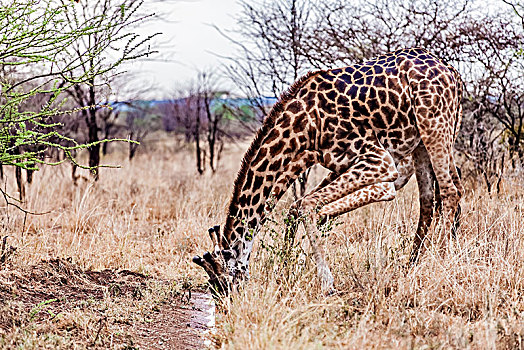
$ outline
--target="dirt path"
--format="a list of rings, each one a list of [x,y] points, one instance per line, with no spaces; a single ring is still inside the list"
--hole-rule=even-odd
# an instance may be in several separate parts
[[[211,345],[210,334],[214,327],[214,304],[211,298],[203,292],[180,288],[178,284],[172,281],[159,280],[126,270],[83,271],[67,260],[53,259],[30,267],[0,271],[0,348],[14,348],[29,344],[66,348],[72,345],[95,348],[156,349],[201,349]]]
[[[212,344],[206,337],[214,327],[214,305],[208,295],[200,292],[193,293],[190,302],[186,305],[175,308],[171,307],[167,307],[161,310],[151,323],[141,325],[134,327],[133,331],[136,332],[135,344],[141,349],[201,349]]]

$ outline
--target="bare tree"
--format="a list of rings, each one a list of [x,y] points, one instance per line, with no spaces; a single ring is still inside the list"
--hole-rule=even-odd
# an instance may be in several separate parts
[[[227,135],[223,129],[225,115],[232,113],[233,108],[228,105],[229,94],[218,89],[218,81],[213,74],[202,72],[190,86],[181,92],[161,109],[163,126],[184,134],[187,143],[194,143],[197,171],[201,174],[205,173],[206,159],[212,172],[216,172],[223,148],[223,138]]]
[[[229,94],[218,89],[218,81],[215,76],[209,73],[203,72],[199,76],[199,84],[201,89],[200,93],[205,115],[205,121],[207,125],[207,133],[206,137],[207,141],[207,146],[209,153],[209,166],[212,172],[216,172],[223,147],[222,132],[221,128],[224,116],[228,110],[227,107],[227,100]],[[225,102],[221,101],[225,99]]]
[[[177,93],[176,97],[170,100],[167,108],[163,109],[165,114],[162,119],[165,126],[168,119],[175,130],[184,134],[185,143],[194,143],[195,147],[195,156],[197,172],[202,175],[205,170],[205,152],[202,148],[201,140],[203,111],[202,98],[198,84],[192,83],[190,87]]]
[[[118,126],[117,122],[119,118],[120,113],[109,108],[105,108],[99,111],[98,116],[101,122],[101,126],[99,130],[102,132],[102,139],[110,139],[116,137],[118,130]],[[105,142],[102,146],[102,154],[107,156],[108,151],[109,143]]]
[[[153,113],[153,109],[148,101],[136,101],[127,103],[128,107],[127,111],[124,113],[125,125],[125,131],[127,138],[133,142],[129,142],[129,160],[132,160],[136,154],[141,142],[143,142],[147,135],[152,131],[160,129],[158,116]]]
[[[507,150],[509,159],[521,158],[523,137],[521,124],[523,100],[521,89],[523,85],[522,56],[514,54],[524,47],[524,33],[521,19],[522,9],[518,2],[502,1],[485,11],[486,4],[480,1],[460,0],[376,0],[370,1],[320,0],[314,3],[297,0],[276,1],[242,2],[244,9],[238,20],[237,36],[231,38],[241,49],[240,57],[233,57],[227,72],[247,96],[263,96],[264,92],[271,91],[275,96],[293,81],[295,72],[302,73],[307,70],[329,68],[358,63],[383,53],[406,47],[424,47],[451,63],[460,70],[466,85],[466,101],[475,101],[464,105],[464,128],[460,135],[461,150],[475,168],[482,167],[483,177],[490,189],[493,181],[500,183],[499,173],[506,168],[499,161]],[[489,150],[491,157],[479,157]]]
[[[491,193],[494,186],[500,192],[500,183],[509,167],[505,163],[509,160],[512,171],[517,170],[517,165],[522,166],[524,121],[524,88],[524,70],[522,59],[518,54],[518,48],[524,44],[524,29],[509,12],[503,12],[484,18],[479,22],[465,23],[462,28],[465,33],[470,33],[470,40],[468,44],[470,64],[462,66],[467,88],[467,97],[464,101],[464,119],[462,130],[457,145],[458,149],[465,155],[471,165],[470,169],[472,173],[480,175]]]
[[[511,7],[515,13],[520,19],[521,21],[522,27],[524,27],[524,3],[517,1],[502,0],[503,2]]]
[[[127,0],[122,3],[117,3],[112,0],[102,0],[94,2],[82,2],[66,14],[68,22],[75,24],[88,21],[91,17],[96,19],[90,24],[94,27],[107,27],[111,29],[103,32],[94,31],[83,40],[75,43],[68,52],[69,56],[76,58],[83,57],[79,70],[86,72],[98,69],[101,74],[92,77],[86,81],[80,81],[68,90],[70,95],[81,108],[80,113],[85,122],[87,130],[87,143],[90,144],[89,151],[89,166],[94,169],[100,165],[100,124],[98,116],[104,107],[101,103],[111,82],[112,77],[117,74],[116,70],[123,62],[140,58],[153,53],[147,44],[153,36],[142,38],[130,32],[137,23],[144,21],[147,16],[138,16],[137,14],[144,1],[137,1]],[[104,15],[95,18],[92,14],[102,13]],[[96,170],[93,175],[96,181],[99,176]]]
[[[262,116],[266,116],[267,106],[264,102],[264,95],[269,94],[275,98],[299,77],[307,72],[311,67],[305,47],[309,34],[313,5],[310,1],[300,0],[280,0],[267,2],[255,3],[248,1],[240,1],[243,8],[241,15],[237,19],[239,27],[237,34],[242,36],[243,40],[234,41],[243,55],[229,58],[233,65],[226,66],[226,70],[229,76],[260,111]],[[309,170],[300,176],[298,183],[298,194],[296,184],[292,186],[295,197],[301,196],[305,194]]]

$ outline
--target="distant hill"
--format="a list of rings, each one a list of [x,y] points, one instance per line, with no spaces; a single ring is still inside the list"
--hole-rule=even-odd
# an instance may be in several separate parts
[[[181,98],[177,99],[151,100],[134,100],[110,102],[109,105],[113,108],[115,112],[127,112],[131,110],[143,109],[145,110],[164,106],[177,103],[181,104],[185,102],[187,98]],[[237,108],[248,107],[252,108],[255,107],[254,99],[244,98],[226,98],[219,97],[212,99],[211,106],[220,105],[226,105]],[[277,102],[277,98],[273,97],[264,97],[257,98],[259,104],[260,103],[266,107],[270,107]]]

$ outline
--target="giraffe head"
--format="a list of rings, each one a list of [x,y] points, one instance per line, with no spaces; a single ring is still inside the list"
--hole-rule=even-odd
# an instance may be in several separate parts
[[[214,245],[214,251],[204,253],[203,257],[197,256],[193,257],[192,261],[203,268],[209,276],[209,283],[216,294],[228,295],[230,291],[237,288],[240,281],[243,280],[246,275],[246,268],[239,268],[239,263],[237,260],[237,253],[232,249],[221,249],[219,243],[221,241],[220,230],[220,226],[214,226],[208,230],[209,235]]]

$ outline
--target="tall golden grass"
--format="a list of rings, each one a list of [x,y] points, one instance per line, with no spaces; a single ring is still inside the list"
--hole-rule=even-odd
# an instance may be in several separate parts
[[[251,277],[240,292],[222,302],[217,320],[216,346],[235,349],[385,348],[471,348],[524,349],[524,190],[518,185],[506,184],[503,193],[491,196],[481,189],[468,189],[462,202],[462,223],[457,239],[442,247],[430,242],[424,256],[417,265],[410,267],[407,263],[418,216],[418,201],[416,185],[413,179],[394,201],[372,205],[343,216],[336,221],[324,241],[338,294],[325,298],[321,292],[307,241],[300,232],[295,248],[286,250],[281,235],[281,211],[291,202],[288,196],[275,211],[276,223],[270,225],[259,235],[251,264]],[[118,151],[108,157],[104,163],[122,163],[122,169],[102,169],[99,183],[84,182],[73,187],[68,168],[45,168],[36,174],[34,182],[28,190],[26,207],[34,212],[52,211],[48,215],[28,216],[12,208],[3,209],[1,234],[10,236],[9,242],[19,248],[10,263],[14,267],[34,264],[43,259],[68,256],[83,269],[124,268],[165,279],[184,280],[198,286],[206,281],[204,271],[191,263],[191,257],[212,247],[205,229],[213,225],[223,223],[233,181],[243,150],[242,146],[228,145],[219,172],[197,176],[190,150],[175,150],[174,145],[166,144],[127,162]],[[312,182],[318,181],[322,171],[317,171]],[[432,228],[433,238],[440,234],[438,228]],[[9,182],[6,188],[13,193],[15,187]]]

